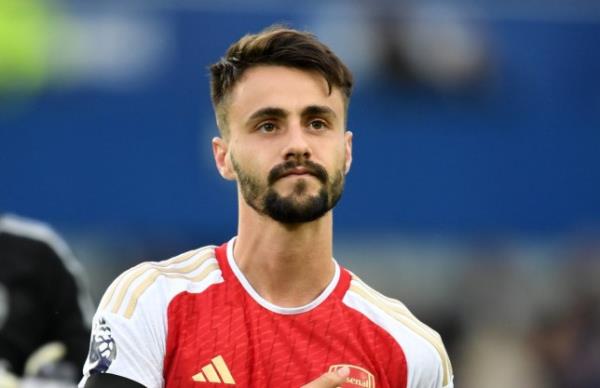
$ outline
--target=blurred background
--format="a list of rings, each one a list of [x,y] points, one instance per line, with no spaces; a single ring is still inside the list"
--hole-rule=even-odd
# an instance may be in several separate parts
[[[143,260],[160,260],[198,246],[223,243],[236,233],[237,212],[235,186],[221,179],[213,165],[210,140],[217,132],[210,103],[207,66],[218,60],[233,40],[276,22],[312,31],[335,50],[355,73],[356,85],[350,108],[349,127],[354,133],[354,162],[343,198],[335,212],[335,257],[377,289],[402,301],[443,336],[455,368],[455,387],[600,387],[600,3],[593,1],[331,1],[208,1],[196,0],[82,1],[0,0],[0,211],[47,221],[65,237],[86,269],[96,303],[116,274]]]

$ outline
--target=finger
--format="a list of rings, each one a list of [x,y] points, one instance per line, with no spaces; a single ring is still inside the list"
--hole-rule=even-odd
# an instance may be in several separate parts
[[[306,385],[301,388],[335,388],[342,385],[344,383],[350,372],[348,367],[345,366],[333,372],[328,372],[320,376],[320,377]]]

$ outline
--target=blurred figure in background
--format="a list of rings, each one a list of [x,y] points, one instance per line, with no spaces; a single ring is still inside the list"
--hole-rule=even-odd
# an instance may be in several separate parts
[[[600,316],[599,301],[596,296],[588,295],[574,297],[574,303],[560,311],[540,319],[532,333],[534,348],[537,353],[545,373],[550,376],[553,383],[546,386],[560,388],[591,388],[600,387]]]
[[[37,387],[44,386],[44,381],[53,382],[54,386],[71,386],[79,376],[79,367],[83,362],[88,346],[89,327],[92,306],[91,299],[82,284],[82,270],[67,245],[54,231],[44,224],[8,215],[0,215],[0,387],[26,386]]]

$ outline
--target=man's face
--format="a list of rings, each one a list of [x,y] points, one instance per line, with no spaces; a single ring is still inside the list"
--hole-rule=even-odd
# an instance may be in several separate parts
[[[351,133],[345,131],[345,107],[341,92],[336,88],[330,93],[326,81],[320,74],[279,66],[258,66],[247,70],[232,91],[227,108],[228,138],[226,144],[227,151],[224,162],[237,180],[239,189],[246,203],[260,214],[266,215],[277,221],[288,224],[307,222],[318,219],[334,207],[342,194],[345,175],[349,168],[351,160]]]

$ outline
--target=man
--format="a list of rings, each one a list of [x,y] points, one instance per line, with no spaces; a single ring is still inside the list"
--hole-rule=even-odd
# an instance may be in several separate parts
[[[345,129],[352,79],[350,72],[330,50],[310,34],[275,26],[256,35],[247,35],[231,46],[223,59],[211,67],[213,103],[221,136],[212,142],[217,169],[224,178],[237,181],[239,216],[237,237],[220,246],[199,248],[163,262],[143,263],[121,275],[108,289],[95,316],[90,354],[80,387],[194,387],[235,385],[242,387],[452,387],[452,370],[439,335],[415,318],[401,303],[377,293],[332,259],[332,209],[339,200],[352,159],[352,134]]]
[[[52,229],[42,223],[10,215],[0,215],[0,387],[8,387],[19,378],[24,383],[36,379],[38,387],[42,379],[58,381],[74,385],[79,377],[79,366],[85,358],[90,330],[89,323],[93,312],[91,298],[82,283],[82,269],[65,243]]]

